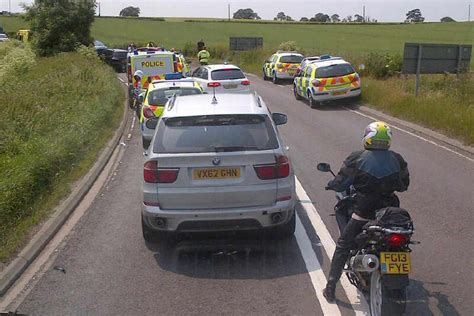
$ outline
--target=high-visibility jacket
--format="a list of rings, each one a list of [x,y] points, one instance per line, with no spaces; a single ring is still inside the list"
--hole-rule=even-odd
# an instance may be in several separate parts
[[[200,63],[208,63],[210,58],[210,53],[206,50],[202,49],[204,50],[199,51],[198,55],[197,56]]]

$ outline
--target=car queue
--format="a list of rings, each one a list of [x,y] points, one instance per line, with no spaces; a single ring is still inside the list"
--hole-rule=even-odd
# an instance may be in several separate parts
[[[146,241],[166,241],[180,233],[201,232],[259,230],[277,237],[288,237],[294,234],[296,197],[293,167],[286,148],[278,133],[277,126],[287,122],[286,114],[271,113],[262,98],[251,89],[251,83],[239,67],[228,64],[209,65],[203,64],[190,73],[189,64],[181,54],[163,49],[147,47],[130,51],[127,57],[127,70],[131,103],[135,104],[140,123],[145,159],[143,175],[142,233]],[[295,99],[306,98],[312,107],[317,102],[360,95],[360,78],[351,65],[340,57],[314,56],[306,59],[303,55],[296,52],[279,52],[266,59],[263,69],[264,79],[271,78],[274,83],[287,79],[293,80]]]

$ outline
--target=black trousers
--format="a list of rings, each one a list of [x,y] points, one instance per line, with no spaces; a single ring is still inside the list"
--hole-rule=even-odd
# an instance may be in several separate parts
[[[330,272],[329,274],[328,285],[334,287],[340,278],[345,264],[349,256],[351,250],[356,247],[355,238],[362,230],[363,226],[368,222],[366,221],[361,221],[351,218],[345,227],[343,231],[336,244],[336,248],[332,259]]]

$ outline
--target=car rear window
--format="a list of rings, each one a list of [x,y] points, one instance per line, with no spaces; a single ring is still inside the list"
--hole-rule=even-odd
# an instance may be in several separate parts
[[[262,115],[203,115],[205,116],[181,117],[164,119],[159,125],[153,149],[155,153],[191,153],[214,152],[239,151],[250,150],[255,151],[275,149],[279,147],[275,132],[268,116]]]
[[[164,105],[168,100],[170,98],[174,95],[182,96],[193,95],[201,94],[203,92],[197,88],[179,88],[157,89],[149,92],[148,99],[148,104],[153,105]]]
[[[211,72],[211,76],[212,80],[226,80],[239,79],[243,79],[246,77],[240,69],[236,69],[230,68],[232,69],[225,69],[215,70]]]
[[[286,56],[281,56],[279,62],[282,63],[301,63],[304,57],[300,55],[288,55]]]
[[[354,73],[355,71],[353,67],[349,64],[336,64],[334,65],[327,66],[325,67],[317,68],[316,73],[316,77],[319,78],[326,78],[343,76]]]

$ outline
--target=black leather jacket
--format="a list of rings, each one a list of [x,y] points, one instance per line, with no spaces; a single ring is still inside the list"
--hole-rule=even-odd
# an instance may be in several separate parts
[[[352,185],[356,188],[357,195],[355,199],[356,207],[355,213],[360,216],[369,219],[375,218],[375,211],[381,208],[389,206],[399,207],[398,200],[394,194],[395,191],[400,192],[406,191],[409,185],[409,174],[405,160],[396,152],[389,150],[364,150],[351,153],[344,163],[335,179],[328,183],[328,188],[335,191],[339,192],[347,190]]]

